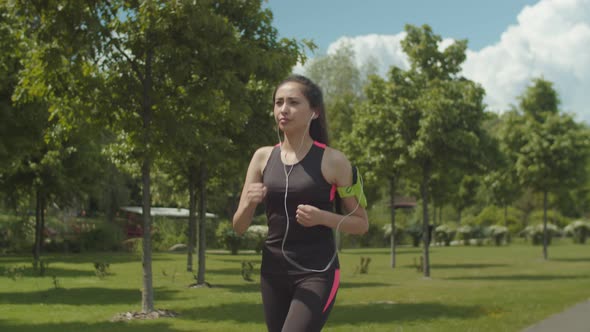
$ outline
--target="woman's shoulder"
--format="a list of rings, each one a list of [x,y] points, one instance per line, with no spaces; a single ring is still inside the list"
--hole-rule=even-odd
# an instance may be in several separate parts
[[[263,147],[259,147],[254,153],[255,157],[257,155],[266,155],[270,154],[275,147],[276,146],[261,146]]]
[[[349,185],[347,180],[350,176],[351,172],[351,165],[348,159],[344,153],[336,149],[329,147],[325,148],[322,170],[327,181],[330,183],[338,185],[338,186]]]
[[[266,161],[274,148],[274,146],[262,146],[264,147],[260,147],[255,151],[252,159],[258,161]]]
[[[340,164],[340,165],[348,163],[348,159],[344,153],[334,148],[326,146],[325,148],[324,157],[329,164]]]
[[[265,146],[258,148],[254,153],[252,158],[252,162],[256,165],[259,170],[262,170],[265,166],[274,148],[274,146]]]

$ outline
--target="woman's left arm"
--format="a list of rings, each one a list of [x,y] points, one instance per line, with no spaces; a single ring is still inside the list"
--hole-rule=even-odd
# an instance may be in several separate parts
[[[343,215],[319,209],[310,205],[299,205],[297,211],[297,221],[304,226],[308,227],[321,225],[335,229],[337,228],[341,232],[360,235],[366,233],[369,227],[368,218],[366,211],[358,202],[357,197],[352,197],[342,198],[342,206],[346,214]],[[344,187],[352,185],[352,167],[349,161],[340,151],[327,147],[322,162],[322,172],[324,176],[329,183],[334,184],[338,187]]]

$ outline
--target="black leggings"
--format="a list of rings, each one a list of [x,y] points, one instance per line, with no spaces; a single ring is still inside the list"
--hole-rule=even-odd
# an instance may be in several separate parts
[[[324,325],[333,306],[339,284],[339,270],[333,270],[325,272],[309,274],[298,276],[278,275],[261,273],[261,289],[266,323],[269,332],[297,332],[320,331]]]

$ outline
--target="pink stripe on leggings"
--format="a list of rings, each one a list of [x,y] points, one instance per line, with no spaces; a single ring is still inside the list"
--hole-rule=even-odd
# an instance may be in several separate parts
[[[336,269],[334,273],[334,279],[330,294],[327,302],[323,310],[324,313],[327,310],[334,299],[338,289],[339,285],[340,274],[340,270]]]

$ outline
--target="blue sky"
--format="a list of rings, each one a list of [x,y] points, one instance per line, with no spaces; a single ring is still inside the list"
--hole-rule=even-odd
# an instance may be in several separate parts
[[[517,16],[524,6],[535,4],[539,0],[404,0],[295,0],[268,0],[267,5],[274,13],[274,24],[282,37],[288,37],[312,39],[318,46],[318,53],[324,53],[329,45],[340,37],[373,34],[396,34],[403,30],[406,23],[416,25],[429,24],[436,33],[448,38],[461,39],[468,39],[470,49],[477,50],[498,41],[508,26],[516,24]]]
[[[313,40],[318,47],[314,54],[309,54],[311,63],[314,57],[332,53],[345,43],[353,46],[359,67],[369,61],[374,61],[382,75],[393,65],[403,68],[409,63],[399,44],[405,36],[404,27],[406,23],[417,25],[427,24],[444,39],[442,48],[458,39],[468,39],[467,58],[463,65],[462,75],[482,85],[486,91],[485,103],[490,111],[503,112],[517,103],[517,99],[534,78],[542,77],[552,82],[561,99],[561,110],[572,114],[578,119],[590,123],[590,30],[590,0],[388,0],[268,0],[265,5],[274,13],[274,24],[281,37]],[[305,73],[305,65],[300,63],[292,71]]]

